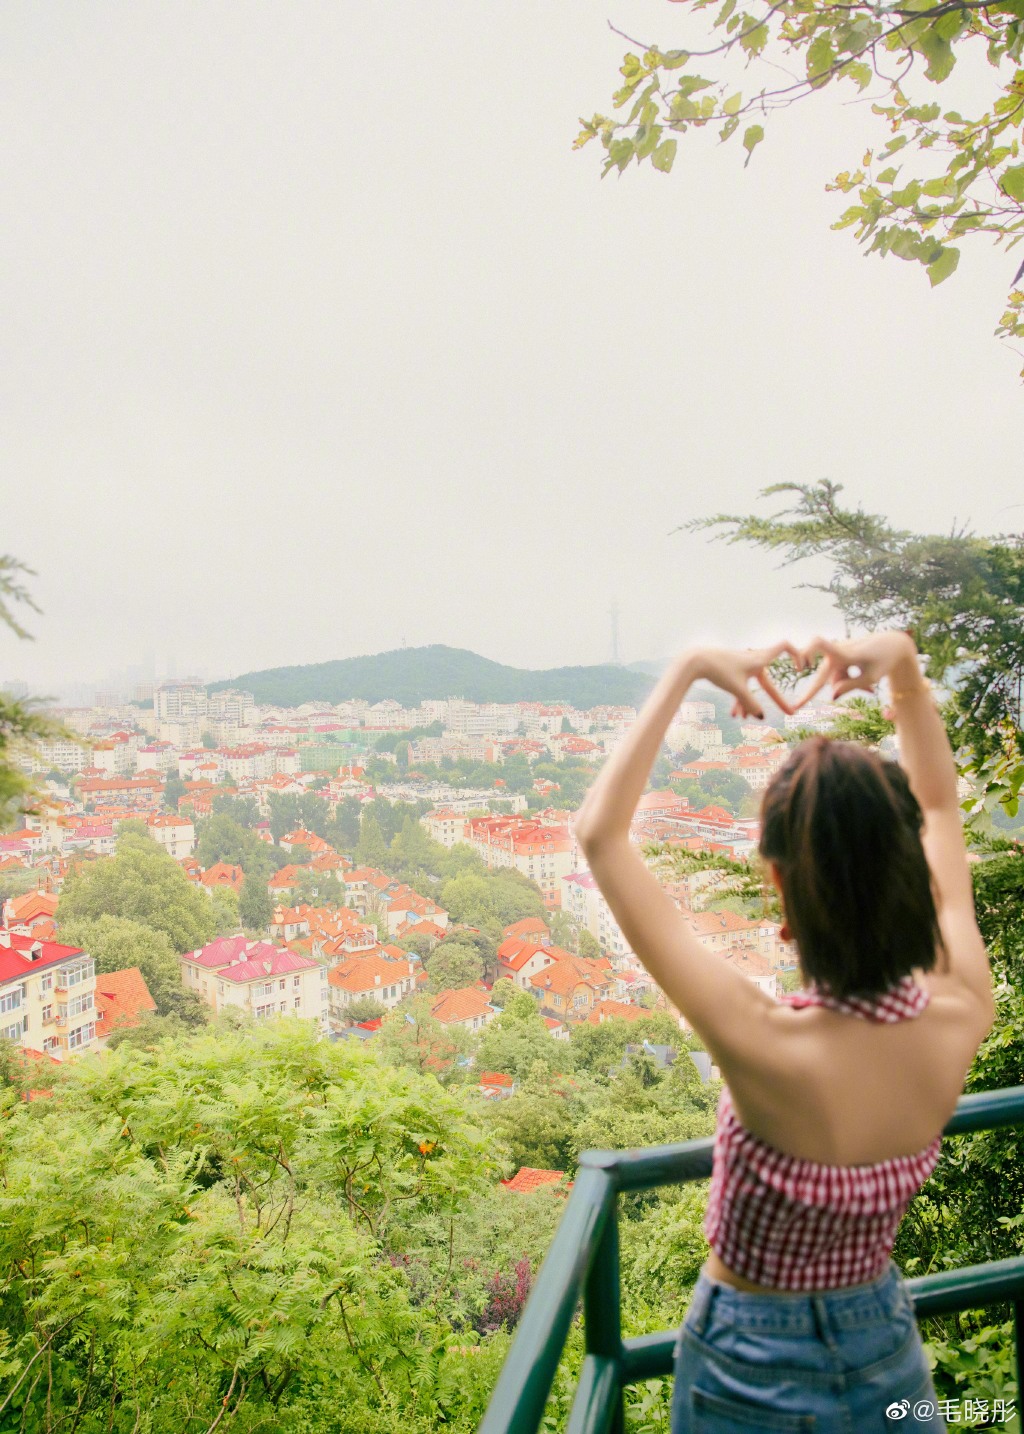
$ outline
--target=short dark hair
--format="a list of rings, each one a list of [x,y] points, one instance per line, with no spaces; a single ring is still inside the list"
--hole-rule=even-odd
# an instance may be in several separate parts
[[[942,943],[929,869],[921,841],[923,816],[902,768],[859,745],[816,737],[800,744],[766,789],[762,806],[761,856],[779,867],[786,919],[797,946],[804,976],[835,997],[879,995],[914,969],[931,970]]]

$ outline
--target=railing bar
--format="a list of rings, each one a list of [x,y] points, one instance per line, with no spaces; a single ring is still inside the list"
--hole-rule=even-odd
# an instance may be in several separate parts
[[[603,1356],[590,1354],[585,1358],[565,1434],[614,1434],[623,1426],[615,1424],[616,1404],[621,1412],[622,1396],[618,1380],[618,1361]]]
[[[640,1190],[707,1177],[711,1171],[713,1140],[703,1139],[637,1151],[584,1153],[576,1186],[537,1281],[478,1434],[530,1434],[538,1428],[577,1303],[599,1245],[604,1243],[603,1223],[615,1203],[615,1191]],[[621,1388],[630,1383],[670,1372],[676,1333],[671,1331],[618,1342],[617,1356],[607,1327],[597,1336],[603,1351],[589,1354],[585,1363],[591,1396],[581,1403],[582,1379],[572,1413],[571,1434],[608,1434],[610,1419],[622,1419]],[[918,1316],[983,1307],[1010,1300],[1014,1310],[1016,1363],[1020,1394],[1024,1390],[1024,1257],[944,1272],[907,1281]],[[943,1134],[954,1135],[1024,1124],[1024,1087],[963,1095]],[[596,1411],[585,1424],[577,1421],[592,1404]],[[601,1392],[601,1404],[593,1404],[594,1393],[607,1387],[616,1397]]]
[[[916,1314],[922,1317],[980,1307],[1015,1299],[1024,1294],[1024,1255],[913,1278],[906,1281]],[[970,1304],[972,1299],[977,1301],[976,1305]]]
[[[567,1203],[567,1207],[525,1307],[515,1338],[477,1434],[519,1434],[526,1430],[536,1430],[539,1425],[579,1298],[607,1217],[615,1199],[610,1179],[602,1170],[582,1168]]]
[[[624,1387],[648,1379],[670,1374],[673,1368],[675,1347],[679,1330],[670,1330],[627,1339],[623,1342],[623,1356],[621,1370],[622,1383]]]
[[[955,1111],[944,1131],[945,1135],[961,1134],[979,1130],[1000,1128],[1024,1122],[1024,1088],[1011,1088],[992,1091],[975,1092],[960,1097]]]

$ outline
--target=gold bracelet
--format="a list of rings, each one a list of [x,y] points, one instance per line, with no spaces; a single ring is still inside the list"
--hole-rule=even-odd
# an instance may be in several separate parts
[[[911,688],[900,692],[890,688],[890,699],[895,702],[917,695],[930,695],[932,691],[931,683],[925,680],[921,683]]]

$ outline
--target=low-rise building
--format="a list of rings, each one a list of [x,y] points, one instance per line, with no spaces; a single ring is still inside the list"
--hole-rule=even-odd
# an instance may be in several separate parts
[[[252,941],[242,937],[222,938],[179,958],[184,986],[197,994],[216,1011],[231,1007],[243,1009],[259,1020],[281,1015],[288,1015],[314,1021],[323,1033],[327,1031],[327,971],[312,959],[263,941]]]
[[[186,817],[167,813],[158,813],[147,817],[147,825],[151,836],[176,860],[180,860],[191,855],[196,845],[196,834],[193,822]]]
[[[60,1060],[96,1046],[95,964],[83,949],[0,929],[0,1035],[26,1049],[40,1051]]]
[[[368,998],[391,1010],[414,990],[418,965],[402,953],[400,958],[391,954],[385,954],[387,948],[378,948],[378,952],[348,956],[327,972],[329,1013],[333,1021],[345,1020],[348,1007],[355,1001]],[[397,952],[399,948],[390,948],[391,952]]]
[[[483,1029],[496,1016],[497,1011],[488,1001],[485,993],[475,986],[443,991],[432,999],[431,1015],[444,1025],[461,1027],[474,1032]]]

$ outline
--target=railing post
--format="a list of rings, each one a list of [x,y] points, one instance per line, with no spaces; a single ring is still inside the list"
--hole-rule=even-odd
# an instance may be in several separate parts
[[[609,1427],[609,1434],[625,1434],[624,1397],[622,1386],[623,1350],[621,1328],[621,1295],[618,1214],[618,1196],[612,1193],[611,1205],[584,1290],[585,1341],[587,1353],[614,1362],[616,1377],[615,1407]]]
[[[625,1354],[621,1335],[619,1246],[617,1212],[617,1156],[611,1152],[590,1152],[583,1155],[580,1164],[587,1174],[599,1176],[603,1183],[603,1220],[597,1232],[597,1242],[583,1288],[585,1357],[577,1391],[567,1428],[567,1434],[625,1434],[623,1380]]]

